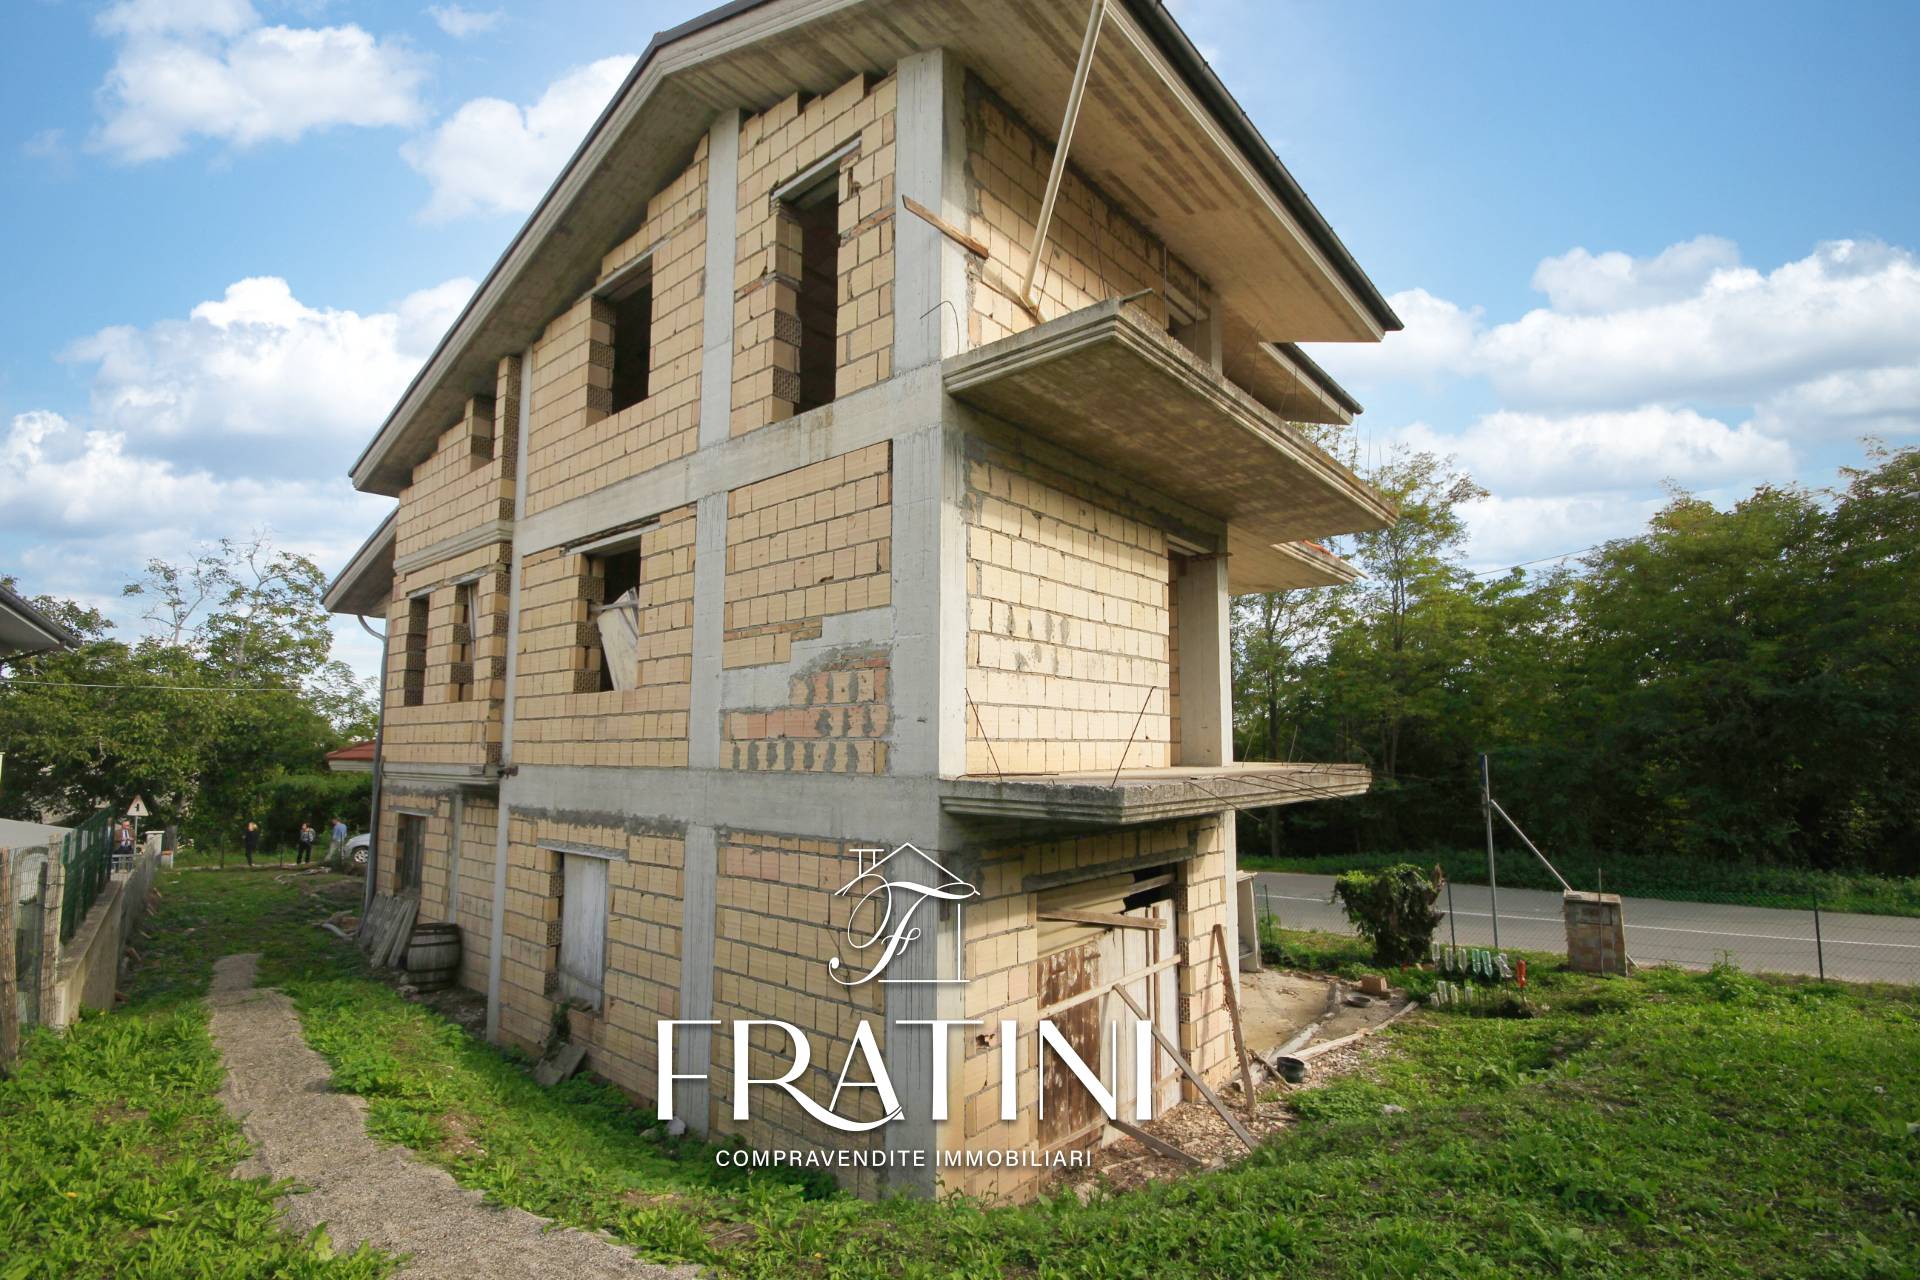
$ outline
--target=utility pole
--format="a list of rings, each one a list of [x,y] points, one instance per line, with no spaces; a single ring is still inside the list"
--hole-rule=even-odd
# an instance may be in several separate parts
[[[1480,753],[1483,813],[1485,821],[1488,878],[1491,904],[1492,942],[1494,950],[1499,950],[1497,887],[1493,825],[1493,814],[1490,787],[1490,767],[1488,754]]]

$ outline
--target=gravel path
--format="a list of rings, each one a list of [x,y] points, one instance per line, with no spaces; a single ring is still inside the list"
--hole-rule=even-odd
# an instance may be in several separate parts
[[[324,1222],[335,1249],[344,1252],[363,1241],[394,1254],[410,1255],[403,1276],[455,1280],[519,1280],[540,1276],[646,1278],[699,1276],[698,1268],[644,1263],[607,1237],[553,1226],[546,1220],[518,1209],[489,1206],[479,1193],[459,1188],[447,1171],[415,1161],[403,1148],[375,1143],[366,1133],[362,1098],[333,1091],[326,1061],[306,1045],[290,1001],[280,992],[253,989],[257,954],[229,956],[216,962],[209,998],[212,1036],[228,1070],[221,1101],[240,1121],[256,1153],[237,1174],[289,1179],[309,1190],[286,1197],[283,1222],[301,1234]]]

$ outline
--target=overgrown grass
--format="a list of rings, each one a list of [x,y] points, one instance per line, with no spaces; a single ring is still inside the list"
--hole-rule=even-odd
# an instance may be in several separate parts
[[[467,1185],[566,1223],[603,1228],[654,1259],[701,1261],[725,1276],[770,1277],[1454,1276],[1920,1277],[1920,1135],[1920,1004],[1913,991],[1655,970],[1630,980],[1587,979],[1534,957],[1527,1017],[1487,1018],[1446,1010],[1420,1014],[1386,1033],[1392,1049],[1363,1074],[1292,1094],[1299,1125],[1237,1167],[1084,1202],[1068,1194],[1032,1206],[991,1208],[965,1201],[864,1203],[816,1186],[716,1170],[708,1147],[669,1139],[611,1089],[583,1079],[550,1091],[533,1087],[520,1060],[497,1053],[363,972],[352,949],[294,920],[324,915],[266,877],[176,876],[175,906],[197,920],[203,948],[148,953],[172,974],[149,985],[174,1003],[199,986],[219,947],[267,951],[261,979],[292,990],[310,1041],[335,1063],[337,1084],[366,1094],[376,1135],[407,1144]],[[1292,963],[1366,971],[1365,945],[1356,939],[1288,933],[1274,938]],[[1412,969],[1394,977],[1421,992],[1432,978]],[[73,1250],[79,1218],[50,1233]]]
[[[1751,866],[1661,855],[1595,855],[1552,852],[1556,866],[1576,888],[1667,900],[1700,901],[1807,910],[1817,894],[1821,910],[1920,917],[1920,877],[1885,877],[1868,874],[1772,866]],[[1375,870],[1407,861],[1427,868],[1438,863],[1454,883],[1486,884],[1486,852],[1482,849],[1289,856],[1276,859],[1242,850],[1241,869],[1335,875],[1348,870]],[[1530,852],[1501,849],[1496,872],[1503,887],[1557,890],[1561,887]]]
[[[263,1179],[237,1180],[229,1175],[249,1149],[217,1097],[223,1072],[208,1034],[206,1007],[189,998],[205,992],[212,960],[234,950],[263,949],[280,958],[282,972],[310,963],[337,969],[337,958],[293,941],[314,916],[291,889],[260,877],[194,877],[223,892],[185,893],[179,875],[161,878],[162,905],[148,923],[152,941],[136,939],[144,958],[128,1006],[112,1013],[87,1015],[61,1037],[41,1030],[28,1036],[14,1076],[0,1083],[0,1280],[34,1277],[379,1277],[392,1273],[393,1261],[370,1251],[338,1258],[320,1233],[302,1239],[277,1228],[274,1201],[283,1189]]]

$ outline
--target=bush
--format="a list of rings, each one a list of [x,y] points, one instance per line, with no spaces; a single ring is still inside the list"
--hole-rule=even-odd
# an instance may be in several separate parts
[[[1432,936],[1443,918],[1433,907],[1446,882],[1437,865],[1430,874],[1413,863],[1401,863],[1375,872],[1355,871],[1337,877],[1333,890],[1358,932],[1373,943],[1375,962],[1384,966],[1420,963],[1429,952]]]

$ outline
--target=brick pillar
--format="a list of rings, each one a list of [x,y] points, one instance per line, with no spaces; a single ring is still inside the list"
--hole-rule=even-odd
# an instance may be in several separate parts
[[[1563,895],[1563,909],[1569,967],[1580,972],[1624,975],[1627,971],[1627,955],[1624,937],[1624,919],[1620,896],[1612,894],[1566,891]]]

